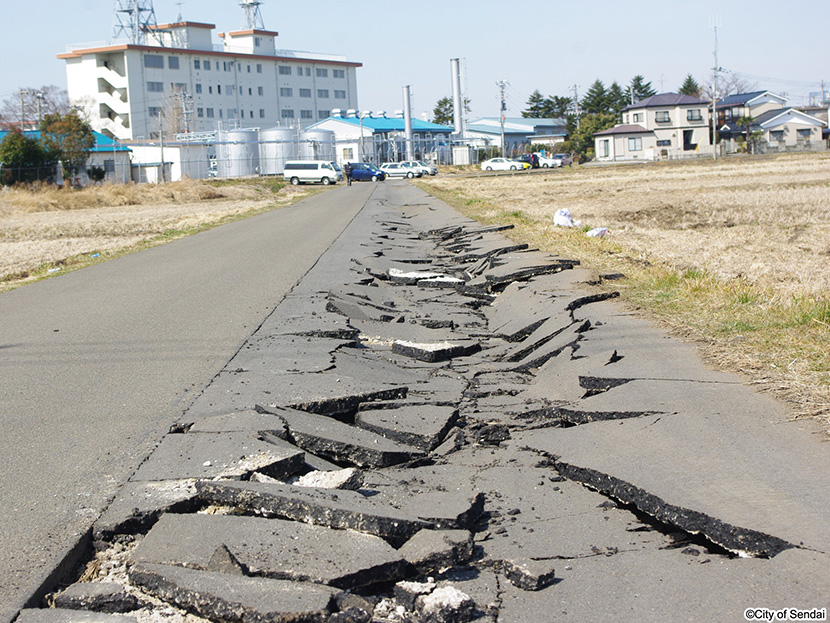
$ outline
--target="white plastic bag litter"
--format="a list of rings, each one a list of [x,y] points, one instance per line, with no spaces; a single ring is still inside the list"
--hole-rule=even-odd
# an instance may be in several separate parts
[[[569,210],[565,208],[562,208],[557,211],[554,216],[554,225],[558,226],[567,227],[574,227],[574,223],[572,220]]]
[[[608,233],[608,228],[604,227],[597,227],[587,232],[587,237],[602,237]]]

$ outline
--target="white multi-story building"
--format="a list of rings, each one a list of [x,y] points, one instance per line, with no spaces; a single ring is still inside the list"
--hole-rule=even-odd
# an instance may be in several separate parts
[[[123,43],[95,46],[78,46],[57,57],[66,61],[69,99],[83,103],[89,108],[95,130],[118,140],[153,139],[170,130],[170,120],[175,119],[175,131],[208,132],[221,127],[304,127],[330,116],[332,109],[358,109],[356,70],[363,64],[347,61],[344,57],[276,49],[276,32],[254,29],[219,34],[223,44],[214,45],[212,38],[213,24],[181,22],[156,26],[142,45]]]

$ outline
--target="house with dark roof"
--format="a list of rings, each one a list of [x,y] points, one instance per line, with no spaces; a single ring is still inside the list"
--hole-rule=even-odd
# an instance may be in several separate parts
[[[823,151],[828,148],[823,137],[823,131],[827,126],[827,122],[794,108],[771,109],[756,116],[752,116],[753,121],[750,125],[750,139],[753,143],[753,150],[758,153],[789,151]],[[728,151],[737,151],[739,144],[746,140],[746,126],[738,124],[737,119],[726,122],[718,128],[719,136],[722,141],[728,141],[727,146]]]
[[[711,153],[709,128],[708,102],[694,97],[673,93],[662,93],[639,101],[622,110],[622,123],[614,127],[594,134],[596,159],[600,161],[622,161],[672,159],[691,157]]]
[[[746,116],[756,117],[773,110],[780,110],[787,107],[788,102],[787,98],[769,91],[757,91],[748,93],[734,94],[717,101],[717,127],[721,128],[724,124],[735,122],[740,118]]]

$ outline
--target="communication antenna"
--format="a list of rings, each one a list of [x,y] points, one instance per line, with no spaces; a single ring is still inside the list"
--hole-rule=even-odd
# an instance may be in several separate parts
[[[138,45],[144,44],[148,33],[158,30],[152,0],[116,0],[113,34],[115,40],[125,33],[130,43]]]
[[[241,0],[240,5],[243,9],[244,15],[243,30],[263,30],[265,29],[260,7],[264,3],[259,0]]]

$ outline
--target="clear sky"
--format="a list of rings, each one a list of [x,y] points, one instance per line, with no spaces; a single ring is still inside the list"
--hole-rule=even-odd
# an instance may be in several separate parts
[[[439,98],[452,95],[450,58],[463,58],[466,93],[471,102],[472,117],[498,115],[498,80],[507,80],[508,115],[519,116],[530,94],[537,89],[545,95],[571,96],[575,84],[581,96],[596,79],[625,86],[639,73],[658,91],[676,91],[690,72],[699,83],[710,82],[715,40],[712,24],[718,22],[719,66],[748,80],[755,87],[788,94],[793,105],[807,103],[809,91],[820,92],[822,79],[830,82],[830,41],[824,32],[830,20],[830,0],[696,0],[553,0],[518,3],[489,0],[466,1],[350,2],[343,0],[264,0],[261,8],[265,29],[279,31],[278,48],[340,55],[364,65],[357,71],[360,109],[392,111],[402,108],[402,86],[411,85],[414,117],[431,112]],[[14,95],[20,87],[66,86],[64,62],[55,58],[70,44],[107,41],[112,35],[115,0],[45,1],[1,0],[0,25],[0,101]],[[237,0],[153,0],[157,23],[173,22],[180,12],[185,20],[216,24],[214,34],[242,27],[243,13]]]

